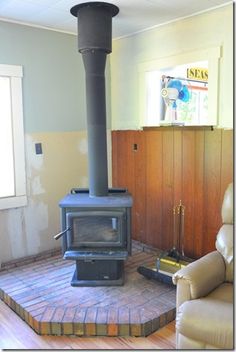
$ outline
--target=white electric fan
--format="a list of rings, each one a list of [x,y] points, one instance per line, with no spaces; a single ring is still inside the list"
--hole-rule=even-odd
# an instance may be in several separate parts
[[[166,85],[161,91],[161,96],[163,97],[166,107],[164,122],[165,123],[170,123],[174,124],[175,123],[179,124],[181,121],[178,120],[177,111],[177,100],[179,100],[186,103],[190,100],[190,93],[188,88],[187,85],[183,84],[180,79],[170,79],[166,84]]]

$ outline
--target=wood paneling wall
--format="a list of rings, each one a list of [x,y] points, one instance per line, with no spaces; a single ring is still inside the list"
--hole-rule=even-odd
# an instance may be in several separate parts
[[[193,258],[197,258],[215,249],[215,240],[217,232],[221,225],[221,208],[224,192],[227,186],[233,179],[233,131],[221,129],[178,127],[163,127],[159,128],[148,128],[142,131],[112,131],[112,157],[113,187],[126,187],[132,195],[134,200],[132,211],[132,238],[163,250],[171,249],[174,243],[173,224],[173,207],[179,204],[180,200],[185,207],[184,228],[184,243],[185,255]]]

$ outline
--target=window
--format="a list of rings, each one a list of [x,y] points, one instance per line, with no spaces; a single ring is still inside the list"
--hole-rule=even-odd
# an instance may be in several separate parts
[[[221,47],[214,47],[206,49],[193,51],[141,63],[138,68],[139,76],[139,111],[140,127],[147,126],[158,126],[166,121],[174,121],[182,123],[186,125],[212,125],[214,126],[218,124],[218,97],[219,61],[221,57]],[[168,89],[163,92],[163,88],[175,88],[167,85],[166,80],[163,80],[163,76],[169,79],[175,79],[180,80],[184,87],[186,85],[190,97],[187,102],[181,100],[175,89]]]
[[[26,188],[25,165],[24,142],[23,120],[22,97],[22,67],[13,65],[0,65],[0,163],[1,167],[0,180],[0,209],[4,209],[22,206],[26,205]]]
[[[190,125],[208,125],[208,61],[202,61],[200,62],[195,62],[166,69],[147,72],[145,76],[146,90],[146,103],[147,109],[146,113],[148,121],[155,121],[160,123],[167,123],[174,118],[175,122]],[[163,88],[167,88],[172,82],[177,82],[181,91],[186,93],[178,96],[174,99],[164,98],[161,93]],[[197,77],[194,76],[194,72],[198,73]],[[168,94],[168,89],[163,89]],[[201,78],[201,73],[205,75]]]

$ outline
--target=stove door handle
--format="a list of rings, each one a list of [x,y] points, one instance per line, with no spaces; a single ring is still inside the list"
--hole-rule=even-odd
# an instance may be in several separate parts
[[[66,232],[70,230],[70,227],[67,228],[61,232],[57,233],[59,234],[54,235],[54,239],[57,240],[63,236]]]

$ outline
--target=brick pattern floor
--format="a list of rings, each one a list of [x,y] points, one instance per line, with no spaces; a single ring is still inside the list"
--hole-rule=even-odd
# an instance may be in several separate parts
[[[60,254],[40,261],[31,263],[0,272],[0,298],[8,305],[39,334],[54,335],[101,336],[146,336],[175,319],[175,287],[145,278],[137,272],[137,267],[141,265],[152,265],[157,257],[153,251],[147,251],[134,243],[133,248],[133,255],[125,262],[125,286],[109,287],[72,287],[70,283],[75,267],[75,262],[63,260]]]

